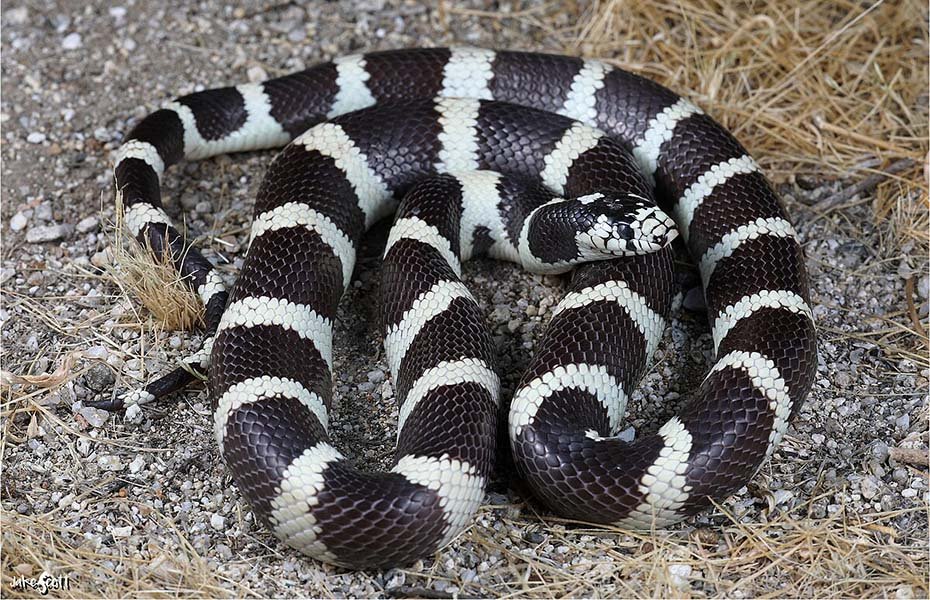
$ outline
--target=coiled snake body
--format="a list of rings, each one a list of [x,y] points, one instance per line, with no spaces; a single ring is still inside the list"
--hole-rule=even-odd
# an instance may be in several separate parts
[[[518,262],[537,272],[563,272],[582,262],[509,406],[509,441],[517,470],[540,500],[564,516],[637,528],[661,527],[694,513],[743,486],[777,445],[811,385],[816,367],[815,339],[802,252],[780,202],[754,162],[732,136],[692,104],[652,82],[599,62],[559,56],[466,48],[401,50],[350,56],[260,84],[208,90],[177,99],[139,122],[117,153],[115,171],[129,229],[157,252],[170,249],[178,268],[204,300],[208,329],[217,333],[188,363],[208,370],[217,440],[238,487],[260,517],[282,541],[316,558],[357,568],[408,563],[447,543],[466,526],[481,500],[491,467],[499,389],[491,343],[477,306],[458,278],[461,261],[480,253]],[[336,306],[352,274],[357,245],[367,227],[393,213],[403,198],[385,250],[383,319],[386,351],[400,405],[397,461],[389,473],[371,473],[354,467],[328,440],[332,363],[331,332]],[[159,180],[166,167],[180,160],[282,145],[292,141],[270,166],[256,200],[251,247],[231,297],[208,261],[184,244],[160,205]],[[648,201],[654,196],[673,220],[700,268],[717,357],[707,376],[679,415],[631,442],[615,438],[630,393],[665,328],[672,293],[669,220]],[[185,384],[192,376],[183,367],[119,403],[147,402]]]

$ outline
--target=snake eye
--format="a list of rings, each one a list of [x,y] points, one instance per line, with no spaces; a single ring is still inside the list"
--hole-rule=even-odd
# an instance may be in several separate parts
[[[615,232],[624,240],[628,241],[634,238],[635,233],[632,227],[625,223],[615,225]]]

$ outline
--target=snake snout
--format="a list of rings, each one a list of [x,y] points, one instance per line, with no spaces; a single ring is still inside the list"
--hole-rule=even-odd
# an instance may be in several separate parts
[[[583,236],[579,236],[578,243],[586,249],[614,256],[628,256],[652,253],[661,250],[671,243],[678,235],[674,222],[666,213],[649,201],[632,194],[619,197],[603,197],[582,204],[581,209],[586,212],[585,219],[591,224]]]

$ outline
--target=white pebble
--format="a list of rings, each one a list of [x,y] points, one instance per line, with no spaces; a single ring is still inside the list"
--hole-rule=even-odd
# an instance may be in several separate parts
[[[617,434],[617,439],[627,442],[633,442],[636,436],[636,432],[635,428],[631,426]]]
[[[74,32],[69,34],[63,38],[62,43],[62,47],[66,50],[73,50],[81,47],[82,43],[82,39],[80,33]]]
[[[247,71],[247,77],[250,83],[257,83],[262,82],[268,79],[266,71],[262,68],[258,66],[252,66]]]
[[[111,530],[111,535],[115,538],[125,538],[129,537],[132,533],[133,526],[131,525],[120,527],[113,527]]]
[[[225,529],[225,518],[221,515],[215,513],[211,515],[210,520],[211,527],[219,531]]]
[[[96,345],[98,346],[93,346],[83,351],[82,353],[85,358],[98,359],[104,360],[108,357],[109,353],[106,347],[100,345]]]
[[[26,241],[29,243],[41,243],[59,240],[67,235],[69,228],[65,225],[49,225],[33,227],[29,229],[26,234]]]
[[[142,411],[141,407],[137,404],[132,404],[127,406],[124,412],[124,420],[131,423],[136,424],[140,423],[142,420]]]
[[[670,564],[668,567],[669,578],[672,584],[677,587],[686,587],[688,584],[688,579],[692,571],[692,567],[687,564]]]
[[[100,468],[106,471],[115,471],[122,470],[123,466],[119,457],[112,455],[103,455],[98,457],[97,462]]]
[[[791,491],[779,489],[774,491],[773,494],[776,505],[781,505],[785,503],[791,499],[794,495]]]
[[[129,471],[134,474],[137,473],[143,469],[145,465],[145,459],[139,454],[129,465]]]
[[[105,423],[109,416],[109,412],[89,407],[84,407],[80,409],[79,413],[92,427],[99,428]]]
[[[4,16],[9,23],[19,25],[25,24],[28,20],[28,8],[24,7],[19,7],[15,8],[11,8],[4,11]]]
[[[98,225],[98,221],[97,217],[93,216],[88,216],[83,219],[77,223],[76,228],[78,232],[83,233],[87,233],[95,229]]]
[[[9,227],[11,231],[18,232],[22,230],[27,226],[28,220],[26,216],[21,213],[17,213],[10,219],[9,223]]]
[[[40,144],[46,141],[46,134],[39,132],[30,132],[26,138],[27,142],[34,144]]]

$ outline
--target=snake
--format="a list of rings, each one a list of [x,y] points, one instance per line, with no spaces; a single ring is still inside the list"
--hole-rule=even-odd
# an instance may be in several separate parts
[[[164,377],[100,407],[115,409],[153,401],[185,386],[198,370],[206,373],[220,451],[242,496],[277,539],[318,560],[360,570],[407,564],[436,552],[469,526],[484,497],[500,429],[518,475],[538,502],[565,518],[653,532],[696,514],[747,485],[779,443],[811,388],[817,365],[815,332],[802,245],[774,188],[738,141],[699,107],[657,83],[602,61],[541,53],[454,47],[400,49],[345,56],[269,81],[203,90],[169,101],[137,123],[114,155],[115,182],[126,228],[157,255],[167,254],[204,306],[205,344]],[[397,453],[389,471],[367,470],[335,448],[329,436],[333,369],[332,329],[340,299],[350,283],[360,241],[368,227],[393,215],[382,268],[381,330],[398,403]],[[167,167],[180,161],[282,146],[258,188],[248,253],[231,293],[213,265],[174,227],[161,202],[160,182]],[[700,273],[715,354],[706,376],[677,413],[654,430],[630,439],[619,434],[627,403],[668,325],[675,287],[672,267],[675,245],[685,247]],[[570,283],[510,401],[502,404],[494,347],[479,304],[460,280],[462,262],[480,254],[513,262],[537,273],[570,273]]]

